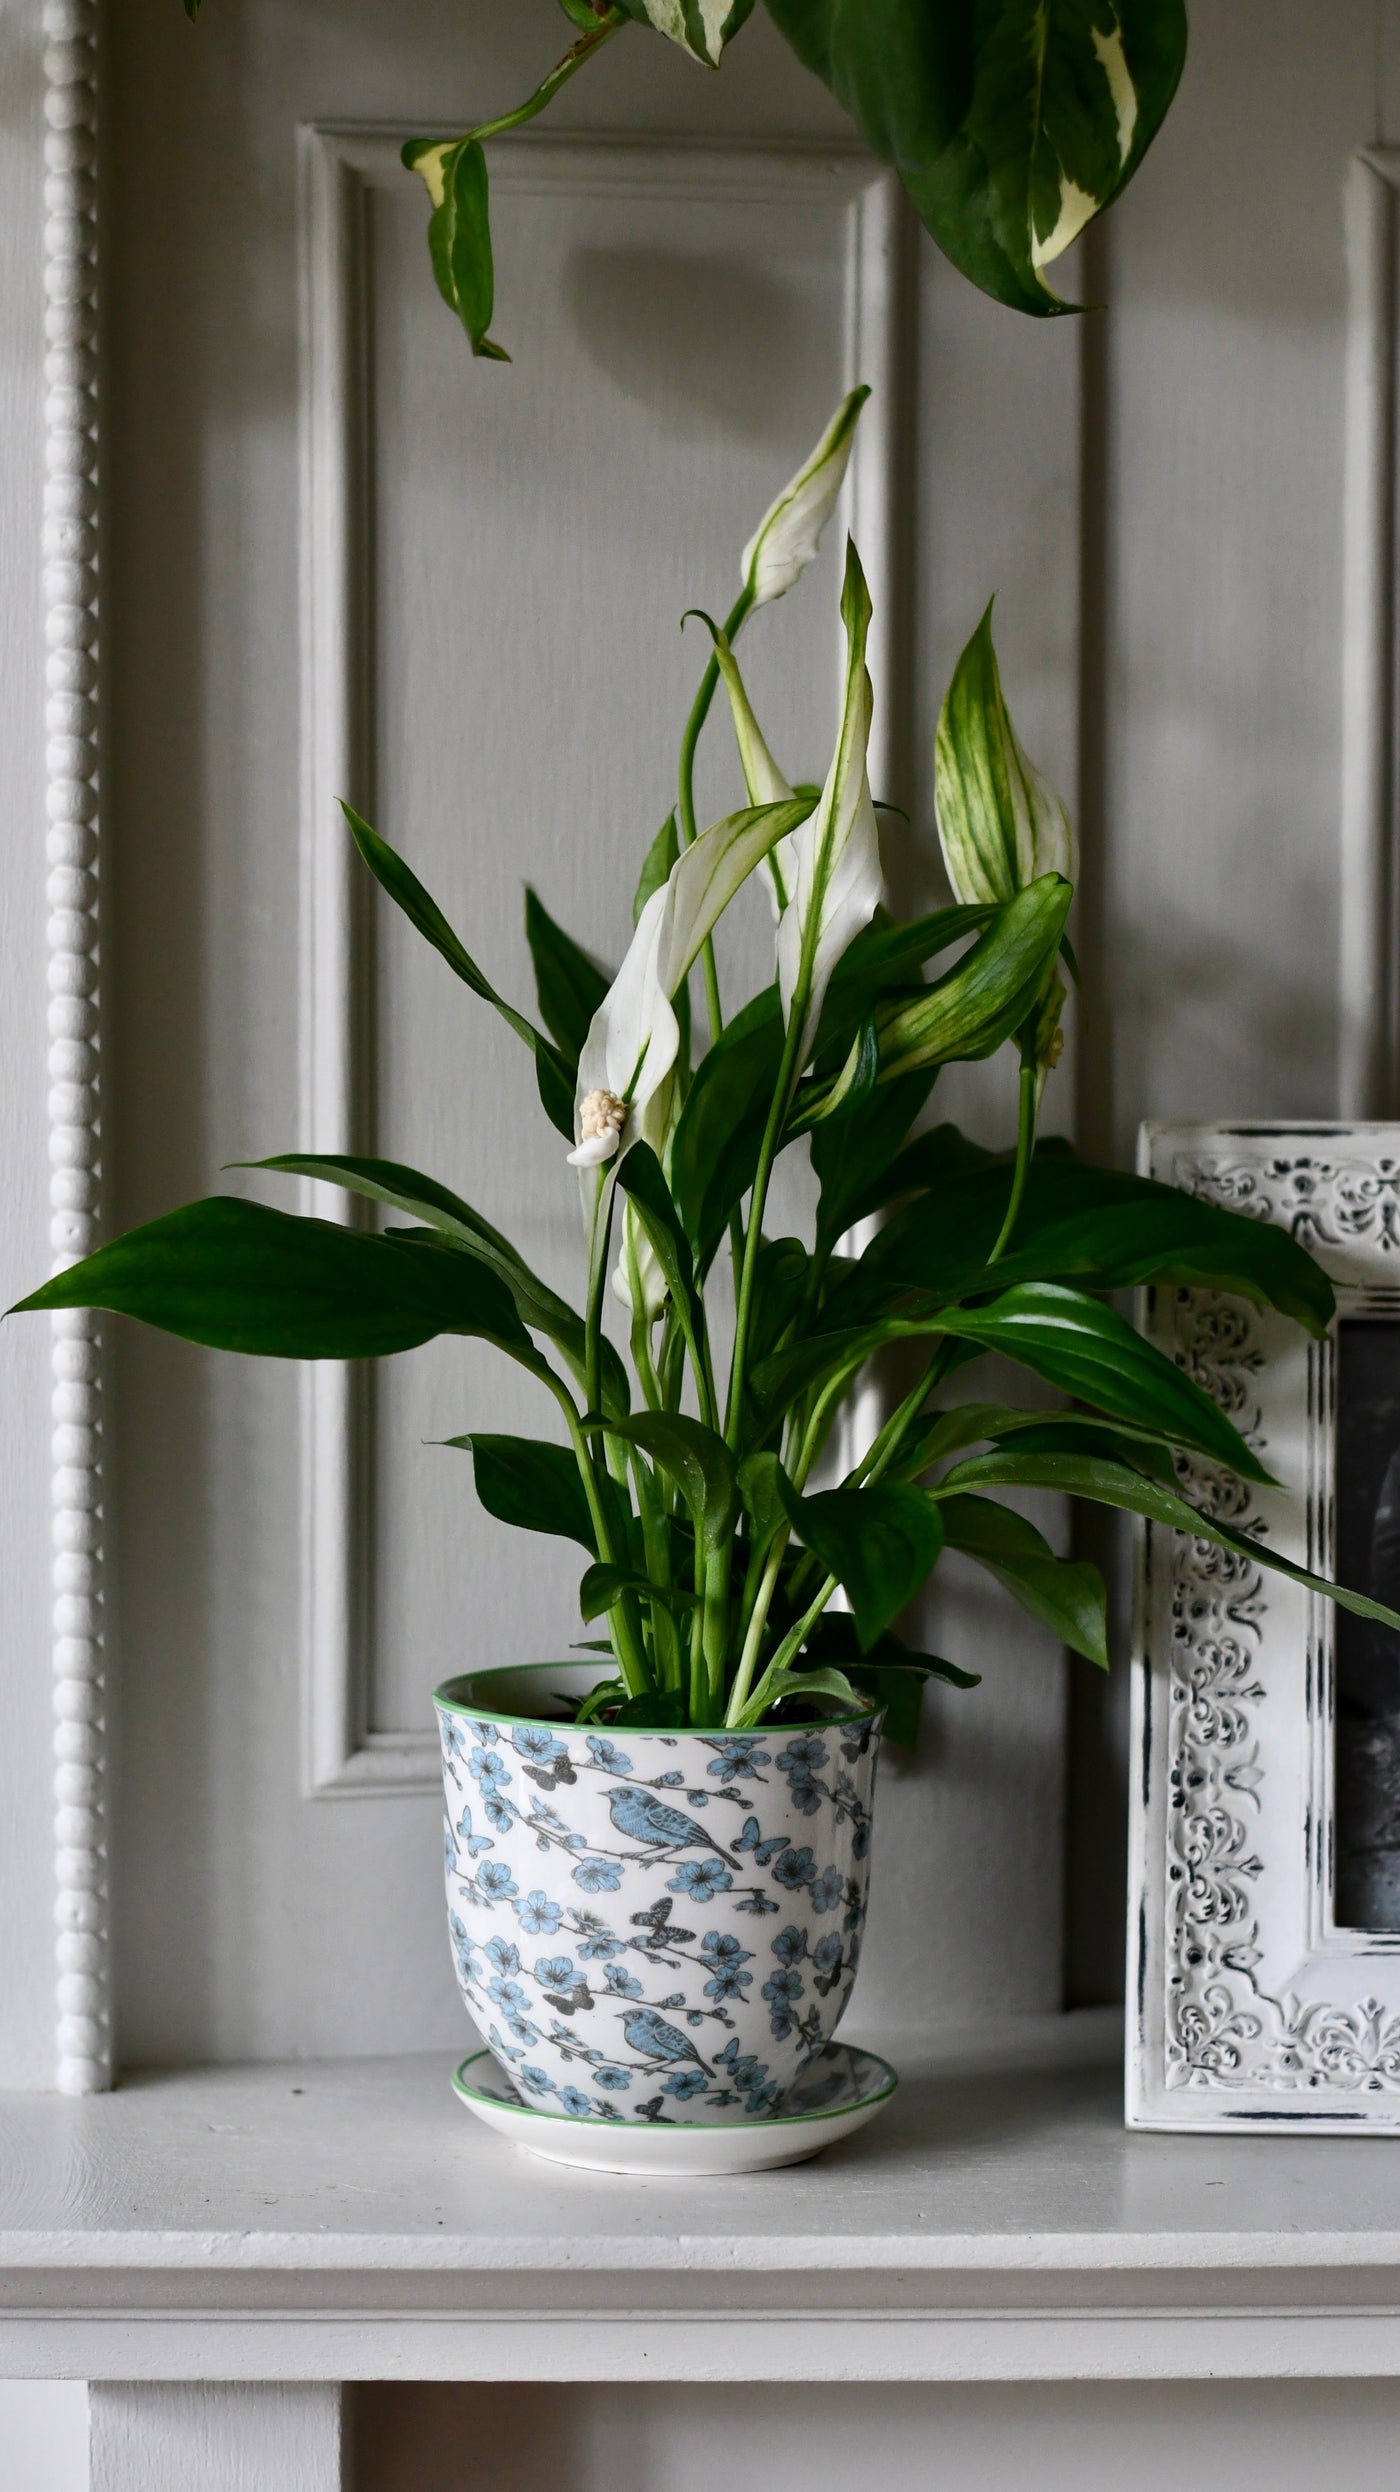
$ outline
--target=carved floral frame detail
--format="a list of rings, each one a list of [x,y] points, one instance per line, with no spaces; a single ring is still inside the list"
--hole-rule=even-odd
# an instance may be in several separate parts
[[[1400,2130],[1400,1935],[1340,1928],[1333,1917],[1333,1615],[1330,1605],[1232,1553],[1145,1527],[1140,1538],[1134,1675],[1128,2124],[1158,2128]],[[1222,1404],[1288,1492],[1259,1490],[1201,1462],[1185,1466],[1184,1481],[1202,1507],[1323,1573],[1333,1566],[1335,1342],[1311,1343],[1274,1314],[1213,1292],[1161,1289],[1144,1293],[1149,1335]],[[1321,1259],[1337,1286],[1340,1314],[1400,1318],[1400,1126],[1254,1125],[1144,1128],[1144,1172],[1234,1210],[1281,1224]]]

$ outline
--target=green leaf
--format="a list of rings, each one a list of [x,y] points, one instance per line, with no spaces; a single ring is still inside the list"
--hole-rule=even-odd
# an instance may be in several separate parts
[[[616,0],[632,19],[651,26],[677,44],[701,65],[718,68],[724,47],[751,13],[755,0]]]
[[[551,1124],[573,1144],[575,1076],[555,1046],[497,992],[468,953],[441,910],[414,873],[381,836],[346,803],[341,806],[360,854],[378,883],[469,989],[493,1007],[534,1054],[540,1099]]]
[[[1319,1265],[1286,1231],[1151,1180],[1088,1165],[1058,1142],[1036,1151],[1019,1216],[1016,1249],[995,1268],[997,1280],[1054,1279],[1105,1292],[1147,1283],[1215,1289],[1273,1306],[1322,1339],[1336,1310],[1332,1286]],[[886,1200],[919,1189],[928,1199],[908,1202],[885,1226],[863,1260],[862,1273],[871,1280],[904,1282],[937,1296],[959,1297],[992,1284],[984,1260],[1000,1228],[1011,1181],[1011,1161],[979,1151],[948,1125],[917,1138],[889,1167]]]
[[[729,1213],[751,1187],[781,1061],[784,1034],[776,986],[769,986],[732,1018],[698,1065],[678,1123],[671,1150],[671,1181],[676,1204],[701,1272],[706,1271],[723,1237]]]
[[[482,1335],[525,1360],[535,1357],[505,1284],[479,1261],[454,1254],[422,1255],[395,1241],[232,1198],[216,1197],[177,1210],[120,1237],[49,1281],[14,1310],[99,1307],[127,1315],[206,1346],[258,1355],[306,1359],[375,1357],[407,1350],[448,1331]]]
[[[838,95],[876,156],[894,165],[924,224],[954,264],[978,286],[1009,306],[1041,316],[1062,310],[1040,273],[1131,178],[1167,112],[1185,58],[1186,20],[1183,0],[970,0],[967,6],[932,5],[930,0],[768,0],[770,13],[801,59]]]
[[[1020,1283],[984,1307],[941,1310],[935,1320],[950,1336],[968,1339],[1009,1356],[1060,1389],[1110,1416],[1157,1429],[1173,1442],[1215,1459],[1245,1478],[1267,1482],[1271,1477],[1223,1412],[1198,1385],[1109,1308],[1073,1290],[1046,1283]]]
[[[484,152],[477,138],[468,136],[449,144],[420,139],[407,141],[401,152],[403,164],[421,175],[433,204],[428,234],[431,263],[440,294],[462,322],[474,356],[509,362],[510,356],[488,334],[494,306],[494,271],[489,215],[489,182]]]
[[[503,1435],[475,1433],[445,1440],[450,1447],[471,1452],[477,1496],[485,1510],[498,1520],[526,1530],[571,1539],[596,1556],[596,1534],[575,1456],[567,1449],[542,1441]]]
[[[954,944],[981,933],[997,918],[996,908],[980,905],[947,907],[905,924],[892,924],[883,910],[856,935],[834,970],[820,1026],[818,1052],[821,1056],[834,1046],[844,1046],[872,1006],[882,998],[916,985],[927,962]]]
[[[688,1417],[662,1413],[643,1413],[623,1422],[609,1424],[607,1434],[638,1447],[677,1485],[693,1518],[698,1537],[713,1551],[724,1542],[740,1506],[735,1461],[723,1439],[713,1430]]]
[[[534,967],[538,1003],[546,1028],[576,1072],[578,1058],[592,1020],[612,981],[612,973],[604,973],[552,918],[533,889],[527,885],[525,899],[526,935]]]
[[[839,1670],[821,1667],[808,1669],[785,1669],[766,1675],[763,1682],[769,1711],[785,1696],[829,1696],[848,1706],[860,1702],[858,1693],[847,1676]]]
[[[738,1466],[738,1481],[742,1502],[749,1526],[750,1582],[756,1581],[755,1569],[762,1568],[778,1532],[787,1528],[787,1512],[783,1494],[784,1476],[778,1455],[765,1451],[747,1456]]]
[[[686,1720],[686,1697],[678,1690],[664,1691],[651,1689],[629,1698],[607,1717],[609,1729],[646,1729],[667,1730],[683,1727]]]
[[[660,1164],[650,1144],[639,1140],[618,1163],[617,1182],[632,1202],[650,1241],[694,1357],[699,1361],[705,1326],[704,1304],[697,1293],[692,1253]]]
[[[880,1073],[881,1059],[876,1026],[872,1015],[861,1024],[844,1065],[831,1083],[814,1076],[800,1085],[785,1124],[784,1139],[790,1141],[811,1130],[820,1130],[829,1125],[842,1126],[853,1116],[865,1110],[873,1096]]]
[[[958,1405],[930,1416],[923,1436],[902,1458],[900,1468],[911,1477],[979,1442],[1013,1443],[1027,1451],[1061,1451],[1106,1455],[1173,1484],[1176,1472],[1167,1443],[1159,1432],[1071,1410],[1031,1411],[993,1403]]]
[[[944,1062],[978,1060],[994,1053],[1020,1026],[1036,1004],[1057,952],[1073,894],[1072,885],[1055,874],[1046,874],[1020,891],[956,966],[910,1002],[883,1006],[879,1014],[883,1080]]]
[[[903,1484],[883,1482],[857,1490],[835,1490],[804,1498],[783,1479],[779,1487],[794,1534],[844,1588],[850,1599],[859,1641],[866,1652],[923,1585],[940,1552],[944,1536],[937,1509],[926,1493]]]
[[[408,1166],[374,1158],[334,1154],[281,1154],[242,1166],[300,1176],[331,1184],[412,1215],[492,1268],[510,1291],[522,1320],[561,1344],[583,1348],[582,1318],[531,1272],[510,1242],[449,1189]]]
[[[812,1388],[825,1385],[842,1372],[851,1374],[889,1338],[882,1326],[865,1326],[835,1332],[810,1334],[755,1365],[747,1381],[748,1412],[754,1436],[760,1441],[784,1413]]]
[[[804,1298],[810,1265],[806,1250],[797,1238],[781,1238],[763,1242],[755,1262],[753,1308],[750,1338],[750,1358],[758,1365],[777,1347],[797,1317]]]
[[[1071,1648],[1105,1670],[1109,1667],[1106,1640],[1106,1593],[1102,1575],[1091,1563],[1059,1559],[1041,1534],[1026,1518],[990,1499],[968,1495],[948,1497],[942,1507],[947,1546],[975,1560],[1005,1586],[1029,1614]]]
[[[676,815],[674,809],[666,818],[647,853],[633,900],[633,925],[639,921],[647,902],[668,880],[679,856],[679,847]]]
[[[816,1661],[837,1663],[857,1690],[870,1695],[885,1711],[882,1736],[896,1746],[911,1750],[916,1746],[925,1686],[933,1678],[963,1691],[981,1684],[980,1674],[969,1672],[937,1656],[913,1651],[889,1630],[877,1639],[868,1656],[863,1658],[852,1618],[828,1610],[819,1621],[805,1649]]]
[[[1043,1488],[1110,1506],[1234,1552],[1329,1599],[1354,1614],[1400,1630],[1400,1615],[1365,1596],[1327,1581],[1279,1555],[1260,1540],[1206,1515],[1173,1490],[1114,1463],[1062,1454],[1024,1455],[1015,1450],[976,1458],[958,1467],[931,1495],[937,1500],[964,1489],[1000,1486]]]
[[[811,1138],[811,1163],[821,1188],[817,1219],[818,1251],[829,1250],[846,1231],[885,1200],[884,1185],[890,1167],[912,1122],[923,1111],[939,1068],[929,1067],[878,1087],[856,1121],[816,1127]]]
[[[1005,903],[1038,878],[1054,872],[1073,884],[1076,876],[1075,846],[1068,816],[1062,802],[1019,745],[1003,694],[991,627],[991,602],[959,659],[939,717],[935,745],[935,792],[939,836],[951,884],[963,903]]]
[[[639,1571],[597,1562],[586,1571],[580,1585],[580,1608],[584,1622],[590,1622],[617,1604],[627,1592],[633,1592],[673,1610],[694,1606],[697,1598],[694,1592],[680,1587],[661,1586]]]

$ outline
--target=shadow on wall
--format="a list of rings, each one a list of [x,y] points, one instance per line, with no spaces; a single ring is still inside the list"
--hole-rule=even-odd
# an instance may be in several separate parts
[[[753,443],[786,444],[787,400],[771,376],[800,358],[806,324],[802,305],[793,291],[759,269],[698,253],[586,247],[571,253],[564,275],[564,302],[590,360],[633,400],[663,416],[671,433],[712,442],[716,425]]]

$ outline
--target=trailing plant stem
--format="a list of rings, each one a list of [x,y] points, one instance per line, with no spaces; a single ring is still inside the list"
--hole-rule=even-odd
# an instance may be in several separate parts
[[[468,135],[481,143],[524,125],[545,109],[561,89],[598,51],[630,22],[625,11],[614,6],[599,18],[596,28],[581,35],[526,101],[512,110],[474,128]]]

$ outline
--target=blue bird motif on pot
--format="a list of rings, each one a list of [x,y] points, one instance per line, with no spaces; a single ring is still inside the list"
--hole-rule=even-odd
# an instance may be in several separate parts
[[[708,2077],[711,2072],[694,2045],[680,2029],[649,2008],[626,2010],[622,2019],[624,2033],[629,2047],[649,2062],[669,2064],[690,2061]]]
[[[652,1793],[627,1784],[609,1794],[609,1809],[614,1828],[628,1840],[642,1843],[662,1855],[698,1848],[711,1851],[736,1869],[740,1865],[732,1854],[705,1829],[692,1818]]]

